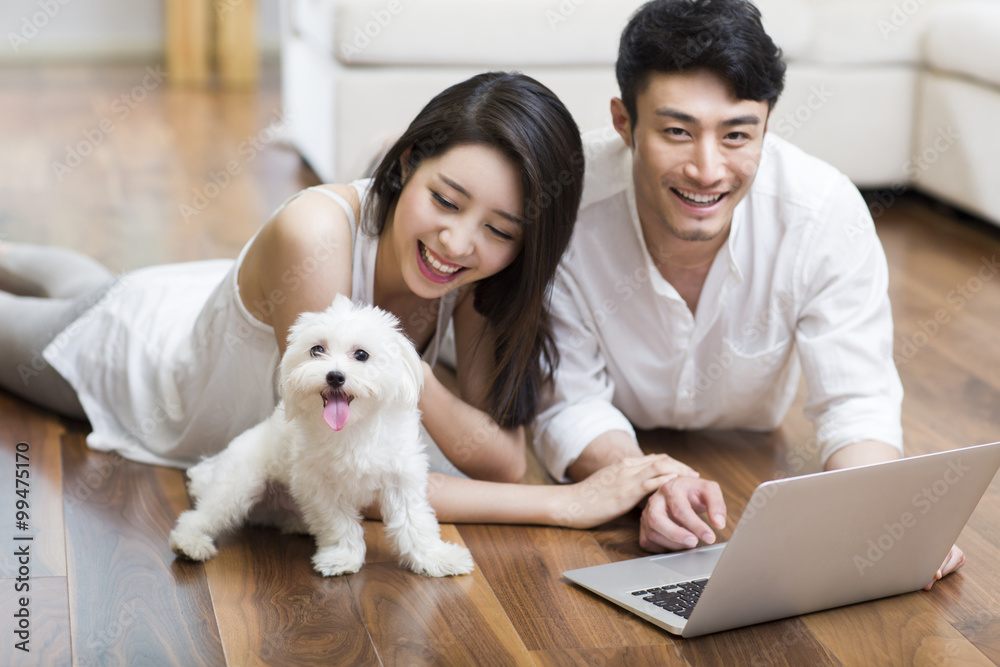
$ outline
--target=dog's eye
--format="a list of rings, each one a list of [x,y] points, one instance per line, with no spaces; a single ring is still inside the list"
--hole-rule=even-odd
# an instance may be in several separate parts
[[[364,362],[368,360],[369,355],[364,349],[358,349],[354,354],[355,359],[360,362]]]
[[[310,355],[315,358],[316,358],[323,354],[325,351],[324,347],[320,345],[315,345],[310,350]]]

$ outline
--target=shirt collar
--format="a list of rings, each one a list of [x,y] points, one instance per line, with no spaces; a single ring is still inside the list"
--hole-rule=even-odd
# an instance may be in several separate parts
[[[726,252],[728,256],[728,261],[730,272],[738,281],[742,283],[745,277],[738,261],[738,255],[734,250],[744,234],[746,233],[747,204],[750,194],[749,190],[743,200],[739,202],[734,211],[729,235],[723,247],[720,251]]]

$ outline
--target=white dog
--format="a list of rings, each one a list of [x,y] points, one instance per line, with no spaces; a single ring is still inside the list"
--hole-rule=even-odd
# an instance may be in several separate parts
[[[318,548],[312,560],[316,570],[327,577],[356,572],[363,566],[365,551],[360,510],[378,499],[387,534],[400,556],[400,564],[428,577],[467,574],[475,567],[468,549],[442,541],[437,520],[427,500],[428,463],[419,436],[418,400],[424,374],[418,355],[392,315],[373,306],[355,306],[341,294],[324,313],[303,313],[289,332],[289,344],[282,359],[280,389],[283,400],[268,419],[234,439],[225,450],[188,470],[196,508],[182,513],[169,541],[174,552],[200,562],[217,554],[213,537],[245,521],[256,506],[287,532],[307,532],[315,537]],[[287,488],[302,516],[272,506],[276,489]]]

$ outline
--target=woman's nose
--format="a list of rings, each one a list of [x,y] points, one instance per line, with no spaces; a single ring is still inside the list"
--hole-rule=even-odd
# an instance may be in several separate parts
[[[463,219],[454,221],[442,229],[439,235],[439,239],[443,248],[449,255],[449,259],[457,259],[469,256],[473,252],[474,244],[474,237],[476,226],[471,221]]]

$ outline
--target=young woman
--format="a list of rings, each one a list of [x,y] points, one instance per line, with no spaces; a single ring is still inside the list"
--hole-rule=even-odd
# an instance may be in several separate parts
[[[89,446],[140,461],[182,467],[223,448],[234,436],[268,416],[277,401],[275,373],[289,328],[301,312],[325,309],[338,292],[393,312],[424,357],[426,384],[420,403],[426,429],[448,459],[469,478],[434,474],[430,486],[431,500],[442,521],[496,521],[592,526],[626,511],[671,475],[690,471],[667,457],[645,457],[614,465],[576,486],[530,486],[515,484],[525,473],[525,425],[533,418],[546,373],[558,361],[545,308],[548,287],[570,237],[582,188],[583,157],[578,130],[567,110],[546,87],[520,74],[486,73],[453,86],[431,100],[382,160],[372,180],[311,188],[292,197],[261,229],[236,259],[149,267],[117,278],[91,260],[65,250],[23,245],[0,246],[0,309],[0,386],[67,416],[90,420]],[[458,396],[445,387],[431,373],[448,323],[454,326]]]

